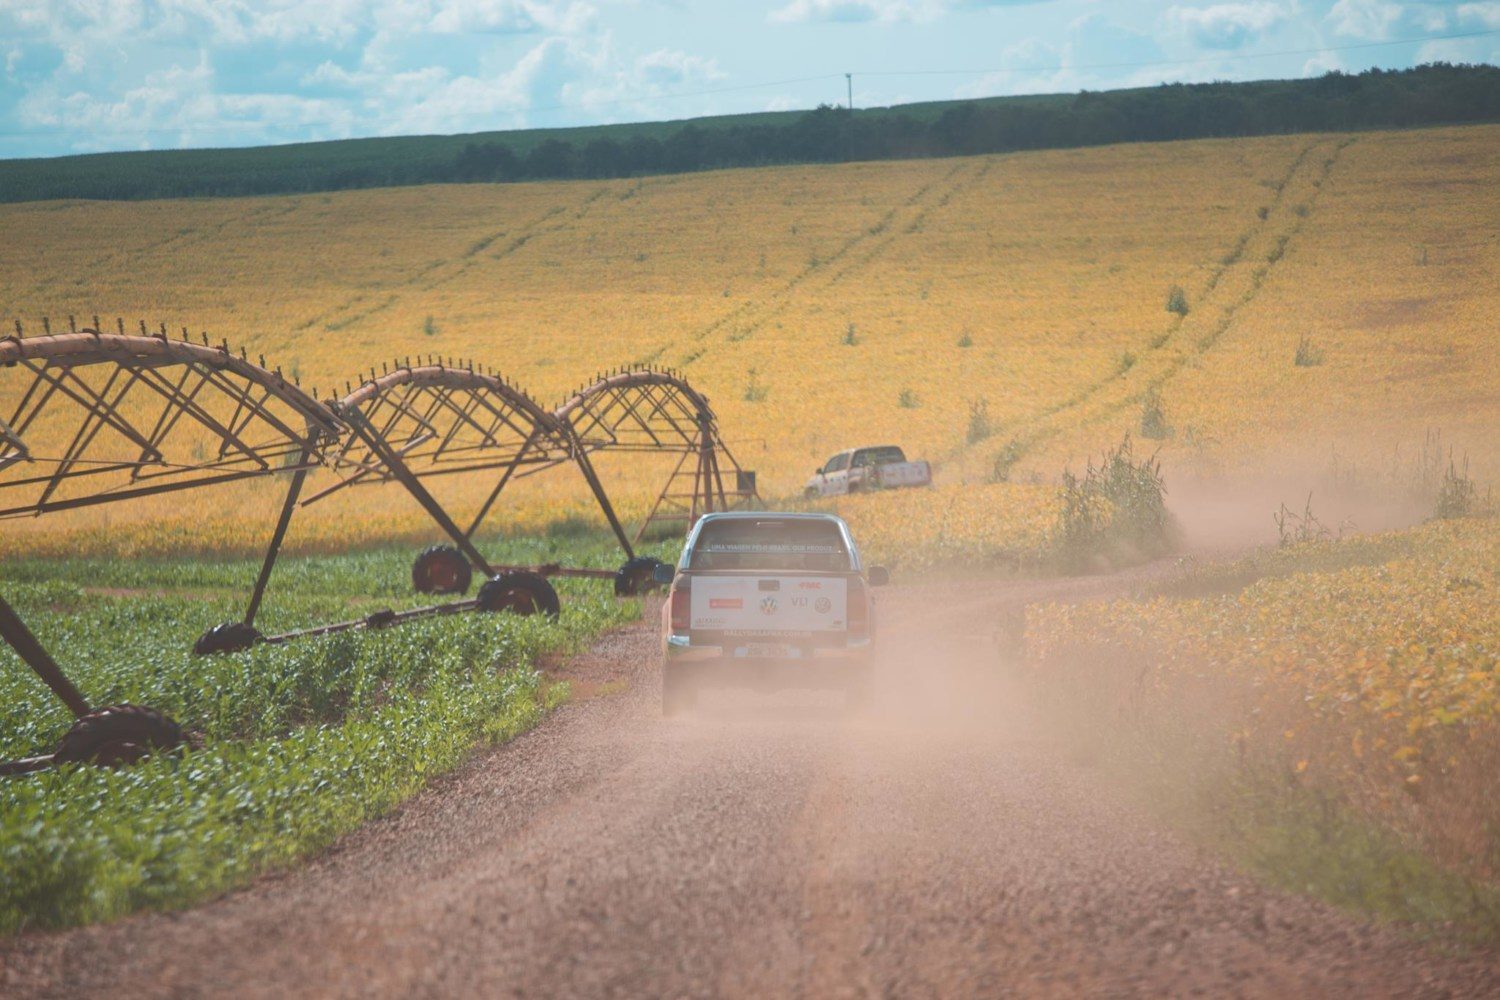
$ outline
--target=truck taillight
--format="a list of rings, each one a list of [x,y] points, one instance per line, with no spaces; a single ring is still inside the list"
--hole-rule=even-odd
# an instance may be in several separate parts
[[[670,596],[670,623],[672,634],[685,634],[689,631],[691,619],[690,604],[691,598],[687,579],[680,579],[672,588]]]
[[[863,579],[856,576],[849,580],[847,588],[847,615],[849,632],[866,632],[869,626],[869,609],[867,593]]]

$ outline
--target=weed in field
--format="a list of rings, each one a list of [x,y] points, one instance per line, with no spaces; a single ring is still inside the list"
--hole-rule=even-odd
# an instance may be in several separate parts
[[[748,372],[747,382],[742,397],[745,402],[756,403],[763,402],[769,394],[769,388],[758,381],[758,370],[752,367]]]
[[[427,336],[434,336],[438,333],[438,328],[432,315],[428,314],[424,319],[422,331]]]
[[[987,399],[980,398],[970,402],[969,411],[969,418],[966,439],[969,444],[975,444],[988,438],[992,432]]]
[[[857,332],[856,325],[852,322],[848,322],[842,337],[841,343],[847,346],[854,346],[858,345],[860,341]]]
[[[957,346],[960,348],[969,348],[973,346],[974,342],[970,334],[966,330],[961,336],[957,342]]]
[[[911,388],[903,388],[900,392],[898,398],[898,405],[904,409],[914,409],[920,406],[920,401],[918,396]]]
[[[1119,446],[1104,456],[1097,467],[1091,459],[1082,478],[1068,471],[1063,474],[1060,504],[1052,545],[1061,564],[1072,572],[1164,553],[1172,547],[1172,523],[1165,504],[1165,487],[1158,461],[1153,457],[1136,460],[1129,436]]]
[[[1309,337],[1305,335],[1300,338],[1295,352],[1294,363],[1296,367],[1313,367],[1323,364],[1325,356],[1323,349],[1313,344]]]
[[[1139,427],[1140,436],[1152,440],[1163,440],[1169,438],[1172,432],[1166,417],[1159,390],[1153,385],[1145,394],[1142,400]]]
[[[989,483],[1004,483],[1009,481],[1012,468],[1023,455],[1023,448],[1017,439],[1012,438],[994,457],[989,472]]]
[[[1166,303],[1166,310],[1182,317],[1186,317],[1190,311],[1185,291],[1179,286],[1173,286],[1169,290]]]
[[[1463,460],[1461,471],[1450,456],[1447,469],[1440,484],[1434,511],[1434,517],[1442,520],[1468,517],[1474,512],[1476,497],[1476,486],[1469,473],[1467,456]]]
[[[1316,516],[1312,508],[1310,492],[1302,512],[1298,514],[1284,503],[1272,515],[1278,531],[1278,544],[1283,547],[1308,544],[1333,538],[1332,533]]]

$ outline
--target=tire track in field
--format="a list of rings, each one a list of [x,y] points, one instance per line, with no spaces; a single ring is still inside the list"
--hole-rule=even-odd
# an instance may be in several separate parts
[[[290,214],[301,207],[301,198],[289,203],[268,204],[239,215],[232,215],[204,228],[181,229],[169,235],[136,247],[110,249],[82,266],[81,271],[84,277],[113,266],[122,265],[128,261],[138,265],[143,258],[167,252],[178,252],[219,238],[232,226],[245,224],[254,225]],[[49,277],[35,281],[32,286],[32,292],[41,294],[50,286],[63,284],[63,275],[54,274]]]
[[[540,238],[567,228],[581,218],[610,193],[611,187],[605,186],[596,189],[579,203],[554,205],[517,227],[511,226],[484,235],[453,256],[437,259],[414,271],[403,281],[383,289],[360,292],[327,312],[315,315],[293,329],[299,331],[321,324],[325,330],[332,332],[342,330],[389,309],[411,292],[431,292],[464,276],[474,269],[509,257]],[[644,182],[639,182],[628,191],[633,195],[642,187]]]
[[[800,291],[810,287],[831,288],[866,266],[904,236],[919,232],[932,213],[947,206],[951,200],[979,183],[992,170],[993,160],[988,158],[977,166],[969,162],[959,163],[938,179],[925,183],[872,224],[847,238],[831,255],[813,260],[766,296],[743,303],[714,320],[693,335],[691,350],[678,363],[685,368],[703,356],[710,338],[726,331],[724,339],[731,343],[748,339],[791,305]],[[653,364],[679,341],[665,342],[640,361]]]
[[[1003,422],[990,437],[990,442],[1002,442],[1008,464],[1016,463],[1070,427],[1091,427],[1133,405],[1139,405],[1148,393],[1161,387],[1215,346],[1232,325],[1239,312],[1256,298],[1266,279],[1283,257],[1292,240],[1301,233],[1344,149],[1358,139],[1312,141],[1299,152],[1278,182],[1264,218],[1257,218],[1210,273],[1188,315],[1175,317],[1166,331],[1157,334],[1132,366],[1108,375],[1026,421]],[[1307,184],[1312,192],[1295,206],[1288,205],[1287,191]],[[1244,273],[1249,285],[1235,296],[1230,279]],[[973,449],[961,443],[948,458],[961,458]],[[1200,332],[1205,317],[1214,317],[1206,331]]]

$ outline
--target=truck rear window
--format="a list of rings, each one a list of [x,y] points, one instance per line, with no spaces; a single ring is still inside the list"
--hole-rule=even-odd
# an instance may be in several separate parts
[[[703,525],[691,554],[688,568],[694,570],[780,570],[826,572],[847,572],[851,567],[850,556],[838,526],[828,521],[800,519],[747,519],[710,521]]]
[[[886,446],[860,450],[855,457],[855,465],[861,467],[902,463],[906,461],[902,448],[895,446]]]

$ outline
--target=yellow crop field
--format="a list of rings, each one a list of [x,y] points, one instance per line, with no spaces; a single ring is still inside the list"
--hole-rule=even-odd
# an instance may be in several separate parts
[[[1285,566],[1241,590],[1221,596],[1030,608],[1027,616],[1028,657],[1040,680],[1063,682],[1069,671],[1081,671],[1075,682],[1109,694],[1134,718],[1160,711],[1186,718],[1216,734],[1221,750],[1251,759],[1275,762],[1291,780],[1347,789],[1361,806],[1399,827],[1439,824],[1409,831],[1432,838],[1447,858],[1486,867],[1494,862],[1480,853],[1495,819],[1489,788],[1499,748],[1495,739],[1500,710],[1500,520],[1480,518],[1431,524],[1396,536],[1363,538],[1282,553]],[[1417,799],[1433,808],[1414,810]]]
[[[382,359],[427,354],[475,359],[504,371],[549,406],[599,370],[632,361],[679,368],[712,399],[729,445],[770,497],[795,496],[812,468],[842,447],[891,441],[934,463],[942,490],[926,504],[969,512],[970,534],[997,552],[1025,549],[1043,521],[1030,489],[997,484],[960,499],[956,491],[996,480],[1046,483],[1139,427],[1145,397],[1155,392],[1166,421],[1161,454],[1168,475],[1242,475],[1339,454],[1376,461],[1437,427],[1491,479],[1500,420],[1500,242],[1490,221],[1500,218],[1500,126],[1385,133],[1188,142],[956,159],[734,171],[620,181],[438,186],[279,197],[122,203],[56,202],[0,206],[0,302],[35,333],[41,316],[136,316],[229,339],[325,392]],[[5,525],[0,552],[254,550],[268,531],[280,485],[269,482]],[[291,544],[304,550],[434,534],[410,499],[394,486],[315,506],[294,522]],[[560,469],[509,492],[495,523],[526,531],[589,509],[578,475]],[[627,516],[642,516],[667,467],[615,458],[600,463]],[[443,483],[457,510],[478,505],[490,482]],[[928,518],[911,519],[919,542],[945,533]],[[983,401],[987,433],[971,434],[970,409]],[[1317,365],[1293,364],[1304,339],[1320,357]],[[1182,288],[1186,315],[1165,308],[1172,288]],[[864,503],[918,504],[893,497]]]

